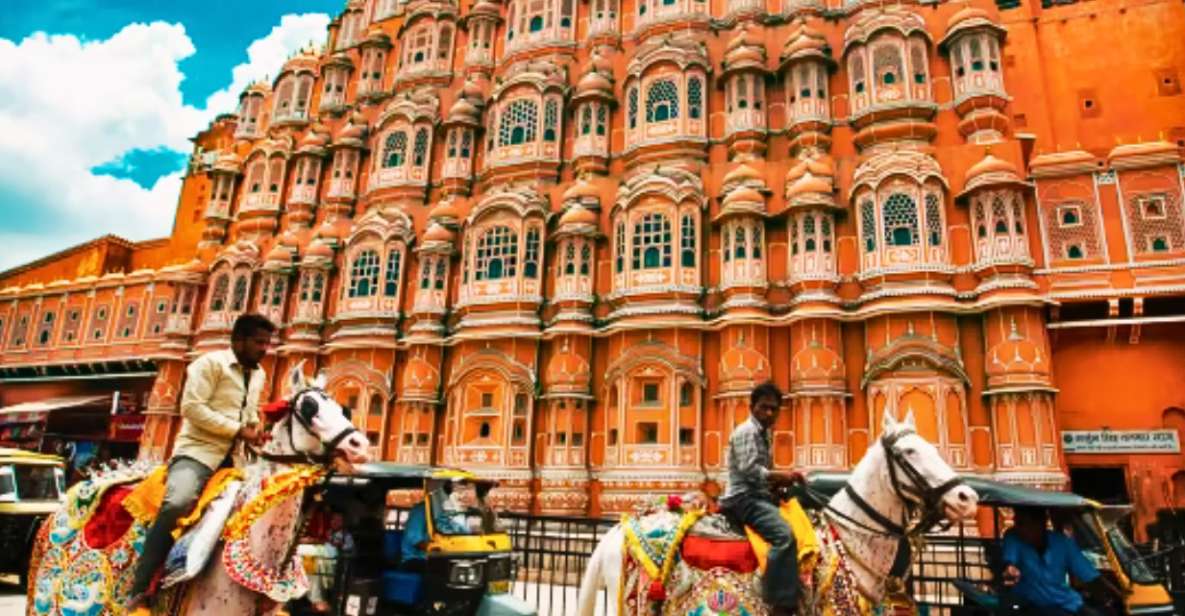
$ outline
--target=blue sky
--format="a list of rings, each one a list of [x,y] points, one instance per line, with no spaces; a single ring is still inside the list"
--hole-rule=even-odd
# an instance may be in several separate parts
[[[0,168],[0,266],[0,271],[110,231],[136,240],[164,236],[171,230],[182,170],[191,146],[187,139],[218,113],[232,111],[239,91],[251,81],[275,74],[287,56],[310,42],[323,44],[328,19],[342,8],[345,0],[5,0],[0,27],[0,155],[6,162]]]

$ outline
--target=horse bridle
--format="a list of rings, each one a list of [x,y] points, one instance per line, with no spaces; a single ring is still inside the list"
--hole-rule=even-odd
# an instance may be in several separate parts
[[[901,523],[894,521],[875,509],[854,489],[849,481],[843,488],[848,497],[880,528],[875,528],[825,504],[828,511],[873,534],[900,539],[907,538],[925,532],[943,517],[942,498],[950,490],[964,483],[963,479],[957,475],[939,485],[931,486],[923,475],[896,445],[902,437],[917,434],[914,429],[906,428],[890,434],[883,434],[880,441],[885,454],[890,481],[894,491],[904,504],[905,510]],[[911,525],[909,521],[920,507],[921,515],[917,522]]]
[[[359,430],[351,424],[326,441],[321,439],[312,426],[312,419],[320,409],[307,411],[303,408],[307,402],[319,407],[316,401],[310,399],[302,400],[306,395],[316,393],[326,395],[324,391],[315,387],[307,387],[294,394],[289,404],[287,435],[292,454],[276,454],[259,450],[253,452],[266,461],[282,464],[295,464],[300,463],[328,465],[341,442]],[[293,419],[307,432],[317,438],[323,449],[321,453],[315,454],[300,451],[295,444]]]

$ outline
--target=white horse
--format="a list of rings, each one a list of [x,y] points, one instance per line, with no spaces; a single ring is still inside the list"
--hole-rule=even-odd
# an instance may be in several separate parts
[[[871,604],[879,604],[886,596],[886,587],[902,539],[921,532],[942,517],[954,524],[973,517],[977,509],[978,497],[974,490],[962,484],[957,475],[943,459],[935,447],[917,434],[913,415],[911,411],[900,424],[887,412],[884,416],[882,434],[852,471],[847,486],[832,497],[823,510],[824,519],[839,537],[838,548],[845,552],[844,563],[851,575],[852,586]],[[609,589],[609,614],[616,613],[625,551],[625,531],[619,523],[604,536],[592,554],[580,586],[578,602],[580,616],[593,616],[599,589]],[[823,614],[823,597],[804,597],[802,614]],[[826,544],[827,525],[814,529],[822,544]],[[911,521],[915,512],[921,512],[921,519]]]
[[[309,383],[298,364],[287,377],[289,410],[275,425],[259,457],[248,464],[229,519],[248,508],[259,515],[246,516],[240,538],[220,541],[196,577],[159,593],[153,612],[217,616],[255,615],[261,597],[278,604],[304,594],[308,581],[292,557],[305,489],[319,480],[319,470],[331,464],[367,462],[370,442],[354,426],[341,407],[325,393],[323,376]],[[97,511],[122,505],[101,502],[115,487],[132,485],[147,474],[144,469],[125,469],[122,477],[97,477],[72,489],[66,506],[47,520],[38,535],[31,561],[27,615],[32,616],[121,616],[130,591],[131,578],[148,524],[133,520],[119,538],[96,547],[86,534],[91,525],[84,520],[102,517]],[[282,492],[275,489],[287,479],[301,479],[286,483],[290,488]],[[91,512],[79,517],[80,503]]]

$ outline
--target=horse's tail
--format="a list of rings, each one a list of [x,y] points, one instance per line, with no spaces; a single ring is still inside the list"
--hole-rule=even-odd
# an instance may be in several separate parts
[[[605,584],[603,573],[604,560],[608,557],[608,553],[611,549],[610,542],[619,538],[619,533],[615,532],[618,527],[614,526],[598,543],[588,562],[580,584],[577,603],[579,616],[594,616],[598,592]]]

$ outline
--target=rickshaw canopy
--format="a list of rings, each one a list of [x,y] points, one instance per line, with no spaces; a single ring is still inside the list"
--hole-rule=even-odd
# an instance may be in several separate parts
[[[65,460],[57,455],[39,453],[21,449],[0,447],[0,464],[13,464],[46,465],[50,466],[65,467]]]
[[[423,489],[425,481],[431,480],[478,484],[491,484],[495,482],[481,479],[471,472],[460,469],[425,465],[415,465],[386,462],[374,462],[356,465],[351,473],[334,475],[329,482],[330,488],[337,487],[360,489],[385,493],[390,490],[409,489]]]
[[[1070,492],[1049,491],[1011,484],[975,476],[962,476],[965,484],[976,491],[981,505],[1011,507],[1042,507],[1052,509],[1098,509],[1102,506],[1097,502]],[[829,498],[840,491],[847,482],[850,474],[837,472],[812,472],[806,478],[806,490],[800,490],[801,494],[806,502],[817,507],[822,505],[818,497]]]

